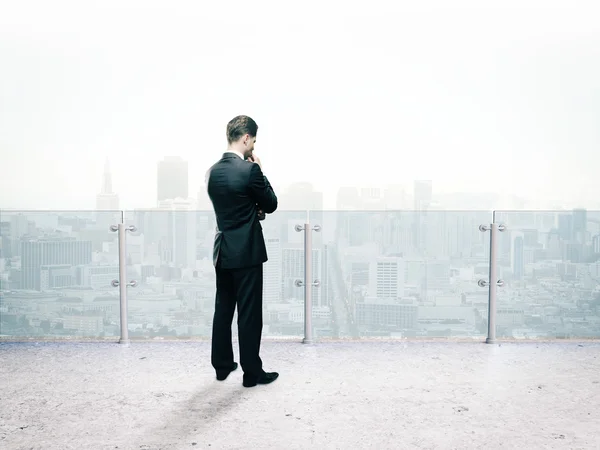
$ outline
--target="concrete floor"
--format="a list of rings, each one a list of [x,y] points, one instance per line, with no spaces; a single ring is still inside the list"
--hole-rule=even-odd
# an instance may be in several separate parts
[[[600,449],[600,342],[482,344],[431,342],[371,342],[321,343],[311,346],[290,342],[264,342],[262,355],[266,370],[278,370],[281,376],[274,384],[247,389],[241,386],[241,369],[224,382],[216,382],[210,363],[209,342],[133,342],[129,348],[110,343],[0,343],[0,449],[282,449],[547,449]]]

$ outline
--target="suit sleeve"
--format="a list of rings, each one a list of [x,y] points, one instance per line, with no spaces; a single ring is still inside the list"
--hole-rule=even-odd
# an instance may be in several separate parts
[[[258,205],[263,212],[269,214],[273,213],[277,208],[278,204],[278,200],[268,180],[264,175],[258,164],[252,164],[250,175],[249,188],[251,197]]]

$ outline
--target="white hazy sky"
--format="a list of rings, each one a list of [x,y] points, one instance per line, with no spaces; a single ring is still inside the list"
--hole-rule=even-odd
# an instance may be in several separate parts
[[[190,191],[195,197],[207,169],[225,149],[225,125],[235,114],[250,114],[260,125],[256,151],[271,181],[277,185],[304,180],[330,192],[340,185],[385,182],[412,183],[413,179],[433,179],[435,191],[479,191],[514,193],[543,202],[549,198],[576,199],[579,206],[597,199],[600,185],[600,2],[559,1],[360,1],[146,1],[52,1],[0,0],[0,208],[94,208],[105,158],[112,162],[114,186],[124,207],[153,206],[156,189],[156,162],[166,155],[178,155],[190,161]]]

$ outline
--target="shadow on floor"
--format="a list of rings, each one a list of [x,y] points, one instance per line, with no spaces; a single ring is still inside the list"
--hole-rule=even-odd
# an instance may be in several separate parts
[[[193,446],[201,444],[193,441],[205,429],[209,427],[238,405],[244,399],[244,394],[248,394],[248,390],[240,385],[232,385],[229,379],[224,382],[220,382],[215,380],[197,391],[187,400],[172,409],[169,415],[165,416],[161,426],[146,430],[138,436],[136,445],[142,450],[154,450],[172,448],[180,446]]]

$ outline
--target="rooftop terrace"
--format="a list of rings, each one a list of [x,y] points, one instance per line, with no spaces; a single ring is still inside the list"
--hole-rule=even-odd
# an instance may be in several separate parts
[[[133,342],[130,347],[112,343],[40,342],[32,343],[0,342],[0,447],[8,449],[274,449],[463,449],[468,448],[597,449],[600,441],[600,342],[592,341],[500,343],[496,344],[418,341],[369,341],[357,342],[322,342],[316,345],[271,341],[264,342],[262,354],[266,370],[278,370],[282,376],[271,385],[247,389],[241,386],[241,371],[234,372],[225,382],[217,382],[209,362],[209,342]]]

